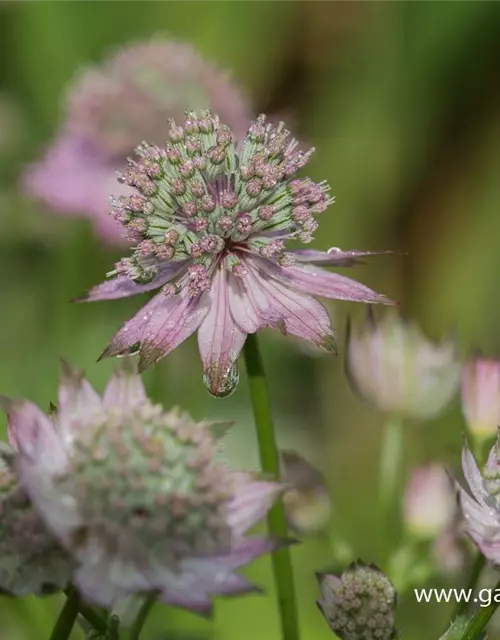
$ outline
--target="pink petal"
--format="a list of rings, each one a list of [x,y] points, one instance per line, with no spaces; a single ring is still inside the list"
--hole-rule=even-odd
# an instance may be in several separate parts
[[[309,341],[328,351],[335,351],[334,337],[329,316],[324,306],[313,298],[302,294],[282,284],[277,280],[264,277],[253,267],[249,267],[247,276],[245,276],[245,283],[248,294],[253,298],[253,304],[259,308],[259,316],[266,318],[268,326],[278,328],[285,334],[290,334]],[[265,298],[266,302],[264,307],[261,301]]]
[[[128,193],[129,189],[116,181],[116,170],[120,168],[112,165],[81,136],[65,131],[47,151],[42,161],[29,167],[22,178],[23,188],[31,195],[44,201],[50,208],[65,213],[80,215],[85,214],[93,218],[99,234],[105,241],[122,245],[127,243],[122,226],[109,215],[109,198],[111,194],[117,195]]]
[[[71,369],[69,365],[61,360],[61,376],[59,385],[58,406],[58,416],[60,427],[64,431],[66,431],[65,435],[71,437],[71,430],[78,429],[92,419],[93,414],[102,411],[102,399],[89,382],[84,377],[82,373]]]
[[[180,344],[197,329],[209,311],[209,296],[207,292],[196,297],[189,297],[184,289],[180,294],[167,298],[162,292],[156,295],[130,320],[126,323],[114,337],[101,356],[101,358],[119,355],[128,355],[139,352],[139,360],[138,369],[140,373],[159,360]]]
[[[307,265],[301,265],[294,267],[282,267],[260,259],[258,265],[267,275],[278,280],[287,286],[292,287],[309,295],[349,301],[368,303],[377,303],[391,305],[396,304],[385,296],[374,291],[359,282],[338,274],[326,271],[318,267]]]
[[[122,365],[115,370],[106,387],[103,398],[104,407],[117,406],[127,409],[131,409],[147,402],[147,397],[141,377],[129,367]]]
[[[115,299],[132,296],[151,291],[160,287],[175,277],[185,269],[186,260],[185,261],[171,262],[160,265],[158,274],[150,283],[141,285],[136,283],[127,276],[119,276],[105,281],[100,284],[93,287],[84,295],[74,300],[76,302],[90,302]]]
[[[344,251],[337,247],[333,247],[325,251],[321,251],[308,249],[304,249],[292,251],[293,255],[298,262],[319,265],[342,267],[350,267],[364,262],[358,259],[371,256],[392,254],[392,251],[370,251],[350,250]]]
[[[248,292],[243,278],[234,276],[231,274],[228,279],[228,299],[230,310],[234,320],[241,329],[247,333],[253,333],[267,325],[266,320],[259,313],[259,308],[267,305],[267,299],[265,296],[258,307],[254,302],[254,298],[259,296],[259,291]]]
[[[193,612],[204,617],[210,618],[213,614],[213,603],[207,594],[191,590],[186,589],[182,591],[173,589],[166,589],[160,594],[159,598],[163,603],[182,608]]]
[[[20,400],[11,400],[0,396],[0,405],[7,412],[8,420],[7,428],[9,441],[13,449],[30,460],[40,464],[48,470],[58,470],[66,464],[66,457],[61,440],[55,429],[54,425],[48,417],[34,404],[28,401]]]
[[[467,445],[464,445],[462,452],[462,463],[463,473],[473,495],[478,502],[483,505],[487,505],[491,498],[486,490],[484,486],[483,480],[481,473],[472,453]]]
[[[247,335],[235,322],[230,310],[228,300],[228,274],[225,268],[219,268],[214,278],[210,294],[210,308],[198,331],[198,343],[204,372],[210,386],[210,391],[216,396],[224,394],[227,390],[228,382],[228,375],[238,357]]]
[[[236,492],[234,496],[228,504],[227,521],[235,536],[240,537],[249,529],[263,519],[276,501],[286,489],[287,485],[274,482],[255,481],[243,483],[236,487]]]

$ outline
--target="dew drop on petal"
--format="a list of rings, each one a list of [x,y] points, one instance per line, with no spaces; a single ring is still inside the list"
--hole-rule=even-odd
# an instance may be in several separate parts
[[[139,352],[140,348],[140,342],[136,342],[120,353],[115,356],[116,358],[127,357],[135,355]]]
[[[212,364],[203,374],[203,382],[206,389],[211,396],[220,398],[227,397],[232,394],[235,390],[239,380],[239,371],[237,361],[229,367],[225,373],[218,372],[219,364],[217,363]],[[214,380],[217,380],[217,390],[214,390]]]

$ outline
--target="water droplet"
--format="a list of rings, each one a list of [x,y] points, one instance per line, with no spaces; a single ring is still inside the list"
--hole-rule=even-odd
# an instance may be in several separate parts
[[[136,355],[139,352],[140,348],[140,342],[136,342],[128,347],[129,348],[125,349],[115,356],[118,358],[125,357]]]
[[[217,363],[212,364],[203,374],[203,382],[206,389],[211,396],[219,398],[226,397],[232,394],[235,390],[239,380],[238,362],[234,362],[225,372],[220,369],[220,365]]]

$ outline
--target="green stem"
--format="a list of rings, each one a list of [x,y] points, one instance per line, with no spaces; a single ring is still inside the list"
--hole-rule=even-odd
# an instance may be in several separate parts
[[[497,602],[493,601],[486,607],[481,608],[470,620],[461,639],[462,640],[477,640],[494,614],[500,604],[500,600]],[[494,595],[494,601],[497,597],[500,589],[500,580],[492,591]]]
[[[243,349],[244,357],[248,375],[250,391],[258,442],[261,467],[263,472],[272,476],[278,481],[280,477],[279,454],[275,436],[265,372],[256,334],[249,334]],[[288,548],[282,548],[273,553],[272,558],[273,571],[280,612],[282,635],[283,640],[299,640],[299,633],[295,590],[290,552]],[[287,525],[283,503],[279,501],[270,511],[268,515],[268,532],[280,540],[287,536]]]
[[[382,520],[386,526],[386,530],[389,534],[383,542],[384,556],[384,560],[391,547],[392,542],[390,535],[395,524],[394,520],[395,510],[399,488],[403,435],[402,422],[397,419],[390,419],[385,424],[381,451],[379,473],[379,499],[380,511]]]
[[[105,619],[91,607],[88,606],[80,602],[78,611],[80,616],[86,620],[95,630],[100,632],[105,633],[107,629],[107,624]],[[65,593],[68,598],[71,597],[74,590],[73,587],[71,587],[67,589],[66,588]]]
[[[51,634],[49,640],[67,640],[70,636],[72,630],[77,618],[79,611],[80,601],[78,593],[75,589],[72,588],[67,591],[67,599],[61,611]]]
[[[156,602],[157,594],[153,594],[146,597],[131,628],[130,633],[130,640],[139,640],[142,631],[148,617],[150,613]]]
[[[465,591],[470,593],[476,586],[480,576],[486,564],[486,558],[480,553],[478,553],[474,561],[469,578]],[[465,599],[457,603],[457,606],[454,617],[458,617],[460,615],[464,613],[467,607],[467,602]]]

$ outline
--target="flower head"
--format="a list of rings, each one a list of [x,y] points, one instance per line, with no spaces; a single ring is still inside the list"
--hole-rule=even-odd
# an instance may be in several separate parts
[[[390,303],[387,298],[354,281],[312,265],[319,263],[344,266],[369,253],[351,252],[287,251],[286,242],[291,239],[309,242],[317,226],[316,217],[325,210],[330,201],[326,184],[295,178],[296,172],[307,163],[311,152],[297,151],[296,144],[282,124],[273,128],[262,115],[251,125],[240,151],[236,150],[231,130],[206,110],[199,117],[189,112],[182,127],[171,121],[169,131],[171,142],[164,148],[143,144],[121,180],[136,190],[132,196],[116,198],[113,213],[136,243],[132,256],[121,260],[110,274],[111,279],[92,289],[84,299],[89,301],[117,298],[161,288],[160,292],[117,333],[103,354],[108,357],[139,352],[139,369],[143,370],[165,356],[197,329],[206,386],[213,395],[222,396],[232,392],[237,382],[236,360],[248,334],[265,327],[279,329],[282,333],[300,337],[330,351],[335,349],[333,332],[326,309],[312,296],[319,296],[372,303]]]
[[[187,109],[213,108],[223,115],[240,139],[244,136],[250,114],[250,108],[237,85],[231,79],[228,73],[205,61],[191,45],[180,42],[156,39],[149,42],[136,44],[122,49],[110,55],[98,66],[87,68],[79,72],[68,91],[65,104],[65,121],[61,131],[41,162],[29,168],[24,178],[24,186],[30,194],[46,202],[49,206],[66,213],[91,215],[98,232],[104,239],[113,242],[123,242],[122,227],[108,215],[111,186],[116,180],[116,169],[125,167],[127,157],[141,140],[162,143],[165,137],[165,125],[169,117],[182,118]],[[129,189],[122,187],[122,194],[129,193]]]
[[[266,538],[246,537],[245,532],[262,518],[283,489],[283,485],[256,480],[248,475],[231,471],[217,458],[219,437],[227,430],[227,424],[195,423],[190,416],[178,410],[167,412],[147,399],[139,377],[123,369],[112,376],[102,399],[83,377],[65,366],[60,387],[57,417],[48,417],[30,402],[13,402],[8,408],[10,434],[19,450],[19,469],[23,484],[44,521],[79,564],[72,579],[88,599],[108,607],[122,597],[136,593],[157,592],[163,601],[203,613],[211,612],[211,595],[243,593],[255,588],[235,570],[276,547],[278,542]]]
[[[459,486],[458,487],[461,508],[466,522],[466,531],[484,556],[492,563],[496,565],[500,564],[500,464],[499,449],[500,443],[498,439],[490,453],[482,474],[469,448],[464,446],[462,457],[463,474],[471,492],[472,496]]]
[[[15,469],[15,452],[2,444],[0,450],[0,591],[19,596],[32,594],[39,595],[64,588],[70,580],[73,567],[70,557],[47,528],[33,507],[27,494],[20,484]]]
[[[389,313],[379,320],[375,320],[373,314],[368,313],[364,322],[352,326],[349,331],[347,353],[347,373],[352,384],[357,391],[383,411],[404,417],[425,420],[435,417],[451,400],[458,389],[460,377],[460,364],[455,343],[448,339],[436,345],[423,335],[417,326],[406,322],[396,314]]]
[[[339,576],[331,574],[317,574],[322,596],[317,603],[333,632],[343,640],[392,640],[397,637],[394,624],[395,620],[396,593],[389,579],[374,565],[368,566],[359,561],[352,564]]]
[[[323,474],[299,454],[294,451],[289,450],[281,452],[282,463],[282,480],[290,487],[285,493],[283,498],[289,526],[299,534],[306,535],[316,534],[326,528],[331,515],[331,501]]]
[[[443,533],[456,517],[456,499],[455,492],[448,475],[444,469],[438,464],[433,464],[413,470],[406,488],[404,498],[404,520],[408,529],[417,537],[432,539]]]
[[[500,426],[500,361],[496,360],[477,357],[469,360],[464,367],[462,377],[462,409],[471,433],[479,437],[490,437],[496,434]]]

